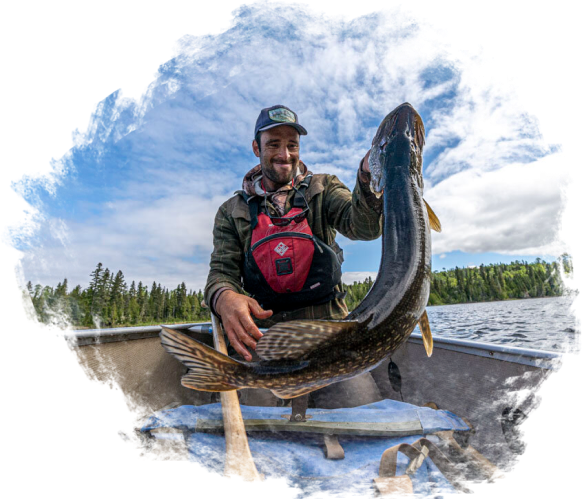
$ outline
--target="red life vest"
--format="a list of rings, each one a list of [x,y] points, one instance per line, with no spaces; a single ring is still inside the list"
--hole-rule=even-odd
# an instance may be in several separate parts
[[[331,248],[313,234],[306,217],[298,222],[294,220],[287,225],[275,225],[266,213],[258,213],[261,199],[256,198],[247,199],[251,215],[252,236],[250,250],[246,253],[243,271],[243,286],[265,309],[282,310],[289,310],[326,302],[341,294],[334,289],[341,281],[341,265],[340,256]],[[281,218],[291,218],[299,214],[307,207],[303,193],[308,186],[312,176],[308,176],[300,185],[294,199],[294,204],[291,210]]]
[[[299,224],[294,221],[285,226],[274,225],[266,214],[262,213],[258,215],[258,222],[252,234],[251,247],[251,252],[260,271],[271,288],[278,293],[287,293],[300,291],[305,283],[313,260],[314,246],[313,234],[305,217]],[[301,208],[293,208],[282,218],[290,218],[302,212]]]

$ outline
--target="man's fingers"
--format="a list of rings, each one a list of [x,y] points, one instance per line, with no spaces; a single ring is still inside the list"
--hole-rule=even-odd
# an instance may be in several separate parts
[[[247,347],[255,351],[257,342],[256,342],[255,338],[258,340],[262,335],[250,317],[247,312],[245,316],[235,318],[235,320],[229,321],[228,328],[225,327],[229,339],[233,347],[245,360],[250,361],[252,360],[252,356]]]
[[[237,334],[239,341],[248,347],[255,349],[256,347],[256,342],[252,336],[251,336],[243,330],[238,330]]]
[[[241,318],[241,323],[245,331],[252,337],[256,340],[260,339],[263,335],[258,328],[254,322],[248,316]]]
[[[256,349],[257,341],[263,336],[256,325],[251,318],[251,314],[260,319],[265,319],[273,315],[273,310],[266,311],[261,308],[257,301],[249,297],[225,290],[220,296],[216,306],[220,305],[218,313],[221,313],[226,332],[231,344],[236,351],[248,361],[252,360],[252,356],[247,348]]]
[[[256,300],[253,299],[249,301],[249,307],[251,310],[252,314],[256,317],[260,319],[265,319],[269,317],[273,314],[273,310],[266,310],[268,311],[263,310]]]
[[[227,335],[231,344],[236,351],[244,358],[248,361],[252,360],[252,356],[245,346],[240,342],[237,335],[234,331],[229,331]]]

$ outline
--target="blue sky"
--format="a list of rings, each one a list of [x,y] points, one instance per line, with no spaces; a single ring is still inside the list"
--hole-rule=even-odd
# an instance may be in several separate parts
[[[203,288],[212,244],[211,232],[217,207],[240,187],[242,176],[257,163],[251,149],[254,122],[261,108],[281,103],[295,110],[310,134],[302,138],[301,157],[313,172],[335,174],[352,189],[359,161],[365,154],[378,125],[388,112],[402,102],[409,100],[424,117],[427,133],[424,170],[426,198],[442,221],[444,233],[433,235],[433,269],[558,256],[561,250],[555,242],[560,211],[564,166],[553,159],[560,146],[547,141],[539,131],[537,121],[507,88],[479,73],[479,54],[452,55],[429,28],[409,17],[374,13],[348,21],[316,14],[301,6],[243,6],[234,14],[231,27],[221,34],[201,36],[185,35],[173,59],[162,61],[145,94],[138,99],[126,98],[122,89],[102,98],[85,131],[75,131],[75,147],[55,161],[52,179],[25,179],[14,186],[38,212],[36,230],[13,234],[16,246],[25,252],[22,262],[25,279],[51,286],[67,277],[71,284],[88,285],[89,274],[99,261],[114,271],[122,269],[128,281],[159,282],[172,288],[184,280],[189,288]],[[344,270],[347,282],[376,273],[380,258],[380,242],[351,242],[340,236],[338,240],[345,252]],[[539,181],[549,169],[554,176]]]

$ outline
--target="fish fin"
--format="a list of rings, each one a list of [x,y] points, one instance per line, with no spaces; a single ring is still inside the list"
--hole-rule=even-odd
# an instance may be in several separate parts
[[[237,389],[241,386],[236,377],[236,368],[245,369],[245,365],[233,359],[178,331],[162,327],[161,342],[165,350],[179,360],[189,368],[189,372],[183,376],[181,381],[183,386],[202,391],[225,391]]]
[[[298,397],[304,395],[321,388],[328,386],[329,382],[328,384],[310,386],[292,387],[284,387],[277,389],[271,389],[271,392],[277,397],[283,399],[290,399]]]
[[[339,340],[342,334],[355,330],[360,324],[355,321],[334,321],[312,320],[296,320],[292,321],[279,323],[271,327],[257,343],[256,353],[263,360],[296,360],[303,359],[314,350],[322,347],[327,343]]]
[[[431,357],[433,350],[433,341],[429,322],[428,317],[426,310],[425,310],[422,315],[418,323],[420,329],[422,333],[423,344],[424,344],[428,357]]]
[[[426,201],[427,200],[423,200],[425,204],[427,210],[429,221],[430,226],[434,231],[439,232],[442,230],[440,221],[432,209]]]

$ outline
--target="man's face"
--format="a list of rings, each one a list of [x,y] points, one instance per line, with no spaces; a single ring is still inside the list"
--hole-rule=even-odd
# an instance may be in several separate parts
[[[273,190],[289,183],[295,176],[299,163],[299,135],[294,127],[283,125],[265,131],[260,133],[261,148],[259,152],[257,141],[253,141],[253,150],[256,156],[260,158],[263,174],[265,178],[265,188],[268,190]]]

